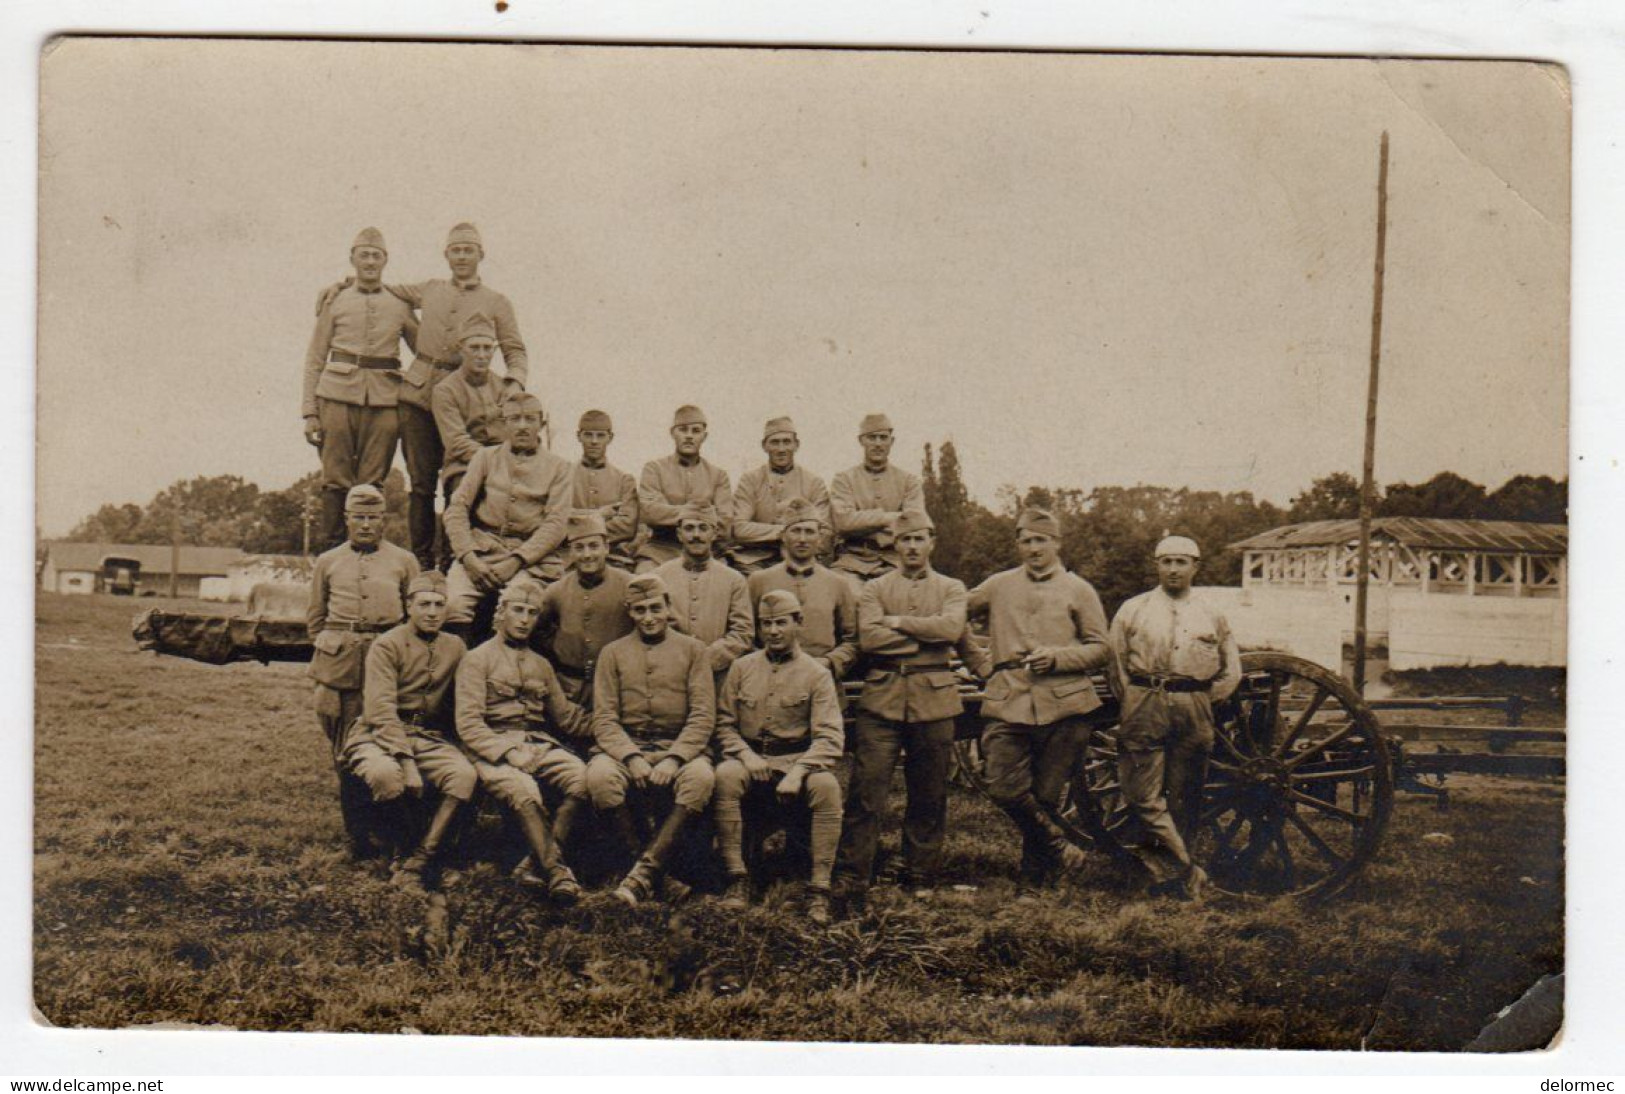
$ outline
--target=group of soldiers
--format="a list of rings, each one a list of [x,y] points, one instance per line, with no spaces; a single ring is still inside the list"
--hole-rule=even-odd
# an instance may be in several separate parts
[[[1105,672],[1121,701],[1120,772],[1123,795],[1145,832],[1137,849],[1156,890],[1198,896],[1206,879],[1188,851],[1214,735],[1213,707],[1240,683],[1238,648],[1222,615],[1190,591],[1200,554],[1194,541],[1170,535],[1157,546],[1158,587],[1124,605],[1109,628],[1094,587],[1060,564],[1061,528],[1053,514],[1030,508],[1017,518],[1018,565],[971,589],[931,567],[935,536],[919,478],[889,463],[894,430],[884,414],[860,422],[861,463],[825,482],[795,463],[800,441],[788,417],[764,424],[765,462],[737,483],[700,454],[709,426],[697,406],[679,407],[670,426],[673,454],[647,463],[638,481],[607,463],[611,418],[592,409],[578,421],[579,462],[564,461],[542,445],[547,412],[534,394],[511,305],[479,282],[480,234],[460,223],[446,241],[452,280],[384,287],[385,242],[374,228],[358,234],[350,256],[356,276],[324,292],[305,372],[306,436],[322,450],[324,534],[341,541],[317,558],[308,615],[318,718],[330,744],[353,853],[373,854],[381,834],[402,885],[427,887],[481,790],[511,817],[529,852],[515,872],[562,904],[582,897],[567,846],[583,823],[623,848],[630,863],[612,894],[629,906],[689,890],[672,868],[679,843],[709,811],[729,907],[749,904],[760,837],[774,825],[807,823],[806,915],[828,922],[835,891],[859,908],[872,881],[894,768],[904,765],[903,884],[925,894],[941,876],[952,748],[967,672],[983,685],[982,742],[989,793],[1021,833],[1023,885],[1044,885],[1083,860],[1056,817],[1102,706],[1091,673]],[[408,551],[382,538],[387,506],[380,485],[400,442],[411,479]],[[862,680],[849,725],[841,683]],[[417,353],[408,369],[395,354],[404,337]],[[852,753],[845,801],[836,771]],[[506,375],[490,370],[500,348]]]

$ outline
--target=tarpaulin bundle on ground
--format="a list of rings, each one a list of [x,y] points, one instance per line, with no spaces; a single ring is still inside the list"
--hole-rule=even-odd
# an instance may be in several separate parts
[[[218,665],[246,661],[310,661],[314,649],[303,620],[269,620],[246,617],[213,616],[149,609],[135,616],[132,627],[134,638],[141,649]]]

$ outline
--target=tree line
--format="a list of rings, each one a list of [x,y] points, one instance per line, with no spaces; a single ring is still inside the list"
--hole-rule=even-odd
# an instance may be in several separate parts
[[[1001,487],[991,508],[970,497],[955,446],[949,441],[925,448],[922,469],[927,505],[938,527],[937,568],[970,584],[1017,563],[1013,545],[1016,514],[1027,505],[1053,510],[1063,525],[1063,562],[1096,584],[1109,611],[1153,582],[1150,550],[1167,531],[1194,536],[1207,552],[1201,580],[1205,584],[1240,585],[1241,556],[1225,546],[1285,523],[1358,517],[1360,485],[1352,475],[1338,472],[1315,480],[1284,508],[1245,491],[1227,493],[1145,485],[1097,487],[1091,490],[1041,485]],[[166,544],[176,537],[186,544],[240,548],[251,553],[298,554],[303,550],[306,508],[320,488],[316,471],[285,489],[267,492],[235,475],[203,476],[174,483],[145,504],[105,505],[79,523],[66,538],[73,541]],[[1493,491],[1452,472],[1443,472],[1421,484],[1394,483],[1378,490],[1375,515],[1567,522],[1567,481],[1518,474]],[[396,468],[384,483],[391,516],[385,533],[396,542],[405,542],[406,480]]]

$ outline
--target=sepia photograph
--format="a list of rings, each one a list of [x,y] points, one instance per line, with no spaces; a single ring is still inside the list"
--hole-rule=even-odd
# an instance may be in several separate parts
[[[1557,1044],[1565,1021],[1570,429],[1571,82],[1563,65],[1534,61],[906,49],[78,36],[54,38],[40,54],[31,989],[36,1022],[62,1028],[795,1042],[1525,1053]]]

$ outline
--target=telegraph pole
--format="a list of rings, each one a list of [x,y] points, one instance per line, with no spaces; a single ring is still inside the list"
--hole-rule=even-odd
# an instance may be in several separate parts
[[[1353,676],[1354,690],[1363,696],[1365,682],[1367,631],[1367,614],[1370,556],[1370,528],[1374,498],[1374,457],[1379,378],[1385,260],[1387,189],[1389,162],[1389,133],[1385,130],[1381,134],[1377,199],[1377,223],[1367,405],[1366,410],[1362,485],[1360,497],[1358,567],[1356,578],[1356,607]]]
[[[169,586],[169,598],[174,599],[178,598],[178,577],[180,565],[180,511],[177,498],[177,508],[172,512],[171,521],[171,568]]]

